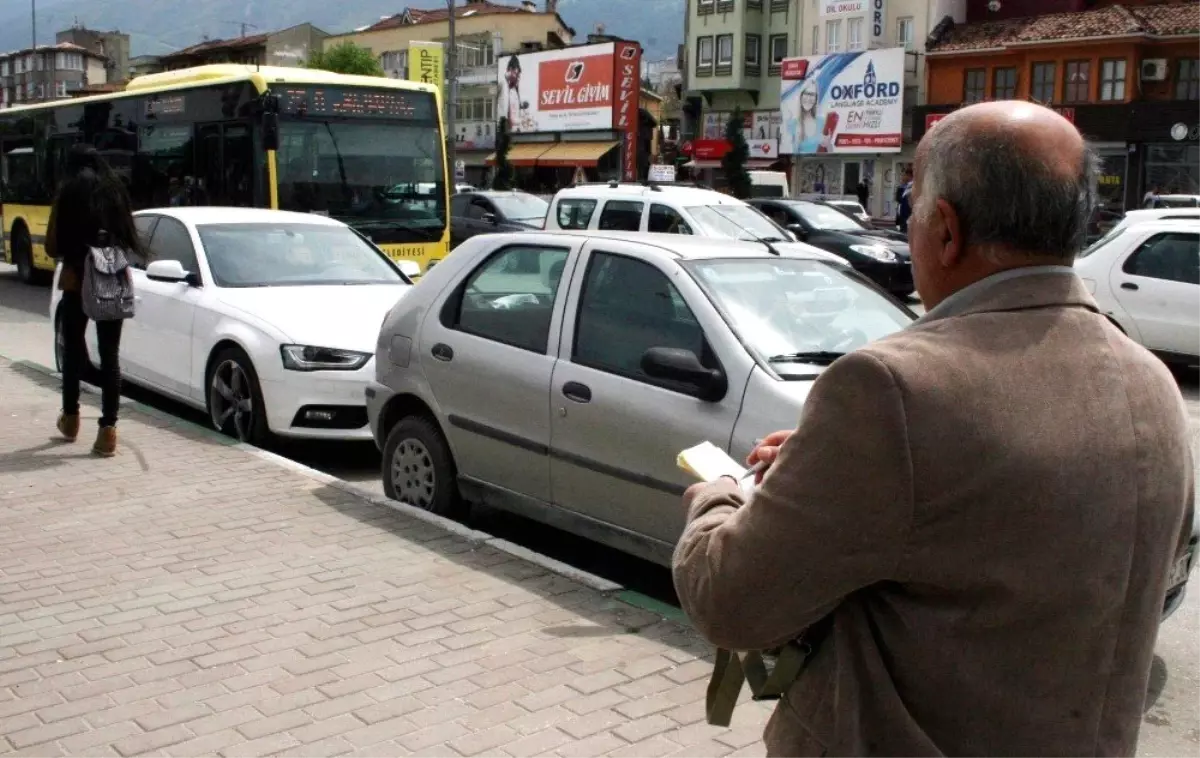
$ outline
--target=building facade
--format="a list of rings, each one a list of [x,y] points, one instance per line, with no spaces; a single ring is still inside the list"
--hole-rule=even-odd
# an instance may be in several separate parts
[[[97,31],[78,26],[56,33],[56,44],[73,44],[86,49],[96,55],[107,59],[107,83],[126,82],[130,77],[130,36],[117,30],[107,31]],[[92,86],[98,84],[93,81]]]
[[[0,55],[0,108],[68,98],[77,90],[92,84],[102,84],[108,81],[108,59],[83,47],[68,43],[62,43],[51,46],[40,46]]]
[[[908,127],[912,110],[924,103],[925,59],[922,46],[929,33],[947,18],[960,23],[965,20],[968,0],[688,0],[685,40],[685,116],[682,137],[691,144],[695,167],[709,172],[702,177],[721,183],[717,166],[726,125],[735,106],[745,114],[743,132],[751,146],[752,167],[788,170],[794,195],[853,195],[861,179],[868,187],[868,210],[873,216],[890,217],[895,214],[894,191],[905,168],[912,164],[916,138]],[[889,71],[878,74],[902,83],[903,141],[898,152],[807,155],[803,156],[780,153],[782,61],[787,58],[883,49],[903,48],[903,71]]]
[[[500,93],[496,73],[497,61],[513,53],[560,48],[571,44],[575,33],[558,14],[556,0],[545,0],[543,7],[529,1],[519,5],[503,5],[485,0],[468,0],[456,8],[457,99],[455,103],[456,156],[465,164],[466,182],[474,184],[484,183],[488,172],[486,159],[495,147],[495,130],[499,115],[495,106]],[[329,38],[325,44],[334,45],[347,42],[370,49],[379,59],[388,77],[405,79],[408,74],[408,51],[410,42],[436,42],[448,45],[450,12],[446,9],[426,10],[410,8],[353,31]],[[446,56],[447,67],[451,64],[451,56]]]
[[[1101,156],[1103,167],[1100,183],[1103,210],[1116,214],[1142,206],[1142,196],[1149,190],[1193,194],[1200,193],[1200,50],[1196,44],[1200,28],[1200,1],[1138,5],[1114,4],[1087,10],[948,27],[929,42],[927,76],[928,103],[914,112],[912,130],[918,139],[944,115],[965,104],[986,100],[1025,99],[1049,105],[1071,120]]]
[[[298,67],[305,65],[313,53],[323,50],[324,41],[331,35],[311,24],[305,23],[277,31],[228,39],[205,40],[198,44],[167,54],[158,56],[153,65],[160,70],[172,70],[212,64],[230,63],[250,65],[286,66]]]

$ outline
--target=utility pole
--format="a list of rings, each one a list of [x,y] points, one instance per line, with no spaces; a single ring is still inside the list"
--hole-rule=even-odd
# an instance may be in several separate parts
[[[456,0],[447,0],[449,32],[446,79],[447,79],[445,108],[446,112],[445,122],[447,131],[446,138],[446,150],[448,169],[455,184],[457,183],[456,170],[456,114],[458,66],[456,38]]]
[[[36,49],[37,45],[36,41],[37,37],[36,12],[36,0],[31,0],[31,11],[32,33],[32,48],[36,55]]]

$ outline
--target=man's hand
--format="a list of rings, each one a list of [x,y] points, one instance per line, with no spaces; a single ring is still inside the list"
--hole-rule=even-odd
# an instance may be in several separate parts
[[[763,466],[762,470],[757,473],[755,479],[756,484],[761,483],[766,471],[774,462],[778,456],[780,448],[785,441],[793,434],[795,430],[782,430],[770,434],[761,440],[748,456],[747,461],[748,465],[752,467],[762,462]]]
[[[683,496],[683,503],[685,510],[690,509],[692,503],[695,499],[705,488],[709,486],[710,482],[699,482],[688,487]]]

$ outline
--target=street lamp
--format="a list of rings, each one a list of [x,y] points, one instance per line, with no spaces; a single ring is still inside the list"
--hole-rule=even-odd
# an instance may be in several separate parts
[[[447,6],[449,14],[449,39],[447,60],[446,115],[445,121],[447,129],[446,142],[446,151],[448,167],[457,184],[456,133],[457,68],[456,25],[456,11],[455,6],[456,0],[447,0]]]

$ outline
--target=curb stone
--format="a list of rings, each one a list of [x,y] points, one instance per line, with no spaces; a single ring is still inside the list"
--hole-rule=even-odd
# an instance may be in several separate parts
[[[233,439],[205,426],[181,418],[123,396],[120,401],[121,407],[127,407],[177,427],[183,426],[203,434],[206,438],[237,449],[377,506],[387,508],[447,532],[467,541],[474,547],[486,545],[531,563],[627,605],[653,613],[666,620],[692,627],[682,610],[608,580],[510,542],[408,504],[379,496],[351,483],[280,455]],[[15,366],[22,367],[55,379],[61,379],[61,374],[53,369],[34,361],[11,358],[0,352],[0,358]],[[101,389],[84,381],[80,388],[90,395],[99,395]]]

